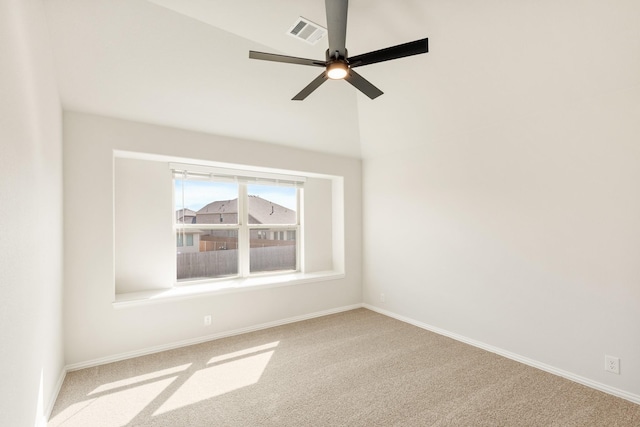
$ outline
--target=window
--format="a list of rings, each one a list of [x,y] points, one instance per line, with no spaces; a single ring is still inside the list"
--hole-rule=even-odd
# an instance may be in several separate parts
[[[181,282],[228,277],[246,277],[257,273],[299,271],[299,238],[301,231],[299,210],[299,199],[303,178],[263,173],[256,176],[250,172],[172,164],[175,218],[177,281]]]
[[[176,242],[178,247],[187,246],[193,246],[193,234],[189,233],[178,233],[178,235],[176,239]],[[186,242],[185,244],[185,240],[186,238]]]
[[[115,152],[114,157],[114,239],[114,298],[118,307],[150,303],[220,291],[233,292],[265,286],[287,286],[307,283],[343,275],[345,270],[345,233],[344,214],[345,190],[343,177],[323,174],[267,169],[263,167],[230,165],[203,159],[207,166],[179,163],[175,158],[141,153]],[[296,212],[296,222],[290,225],[288,220],[276,221],[276,205],[271,216],[271,205],[261,211],[277,224],[260,223],[260,212],[235,219],[227,212],[209,217],[209,224],[200,214],[200,222],[196,222],[197,212],[210,202],[237,198],[248,208],[250,199],[260,197]],[[193,265],[194,260],[183,262],[180,279],[177,274],[178,251],[182,258],[198,258],[194,253],[206,252],[208,257],[218,257],[218,264],[203,264],[199,272]],[[278,250],[294,254],[280,256],[280,265],[268,262],[276,256],[261,256]],[[227,185],[232,185],[233,194],[222,193]],[[185,184],[183,197],[181,178]]]

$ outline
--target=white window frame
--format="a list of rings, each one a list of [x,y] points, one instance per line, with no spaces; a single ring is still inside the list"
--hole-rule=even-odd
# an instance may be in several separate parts
[[[173,232],[177,247],[178,233],[182,230],[237,230],[238,238],[238,274],[225,276],[196,279],[177,279],[177,261],[175,269],[175,286],[182,286],[215,281],[241,279],[253,277],[286,275],[298,272],[303,272],[302,263],[303,232],[301,210],[303,194],[303,186],[306,178],[298,176],[211,167],[207,166],[170,163],[169,167],[173,172],[172,186]],[[218,182],[235,182],[238,186],[238,224],[180,224],[175,214],[176,201],[175,186],[176,179],[180,179],[180,173],[185,177],[191,177]],[[248,207],[248,188],[249,184],[279,185],[292,186],[296,187],[296,217],[295,224],[249,224]],[[295,231],[296,235],[295,244],[295,269],[251,273],[250,268],[250,234],[253,229],[265,229],[283,231],[286,237],[288,231]]]

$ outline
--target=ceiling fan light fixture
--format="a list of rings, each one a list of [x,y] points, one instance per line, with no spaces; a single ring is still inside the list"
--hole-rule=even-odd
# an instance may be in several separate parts
[[[348,66],[346,62],[342,61],[335,61],[327,64],[327,77],[335,80],[342,79],[346,77],[348,73]]]

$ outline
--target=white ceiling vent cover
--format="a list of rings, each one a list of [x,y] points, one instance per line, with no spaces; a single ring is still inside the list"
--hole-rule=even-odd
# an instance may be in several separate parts
[[[287,32],[290,36],[303,40],[310,44],[316,44],[318,40],[324,37],[327,32],[327,29],[317,24],[302,17],[299,17],[293,25],[289,29]]]

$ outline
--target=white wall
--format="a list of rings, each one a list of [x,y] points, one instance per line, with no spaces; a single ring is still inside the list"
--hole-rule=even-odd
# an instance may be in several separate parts
[[[334,221],[342,221],[332,217],[333,209],[332,198],[340,196],[332,194],[332,180],[323,178],[308,178],[304,187],[304,202],[303,206],[304,220],[304,260],[305,272],[313,272],[333,270],[339,270],[343,267],[337,262],[333,263],[335,259],[342,259],[343,250],[338,253],[334,254],[332,248],[333,242]],[[335,239],[342,243],[344,239]]]
[[[65,258],[65,351],[67,364],[75,364],[129,352],[312,313],[360,303],[362,299],[361,288],[361,160],[291,149],[286,147],[143,124],[85,114],[66,112],[64,118]],[[113,150],[118,150],[273,168],[307,171],[313,173],[344,176],[346,268],[346,279],[251,291],[118,309],[111,307],[114,295],[113,194]],[[213,314],[213,326],[206,328],[201,325],[204,314]]]
[[[115,293],[124,293],[172,287],[175,280],[175,238],[172,232],[173,222],[176,216],[172,214],[172,180],[171,173],[166,162],[116,157],[114,161],[114,221]]]
[[[60,103],[53,75],[53,67],[42,3],[36,0],[0,1],[0,168],[2,175],[0,182],[0,286],[2,293],[0,300],[0,407],[0,426],[32,426],[45,422],[43,418],[52,405],[64,364],[62,345],[62,140]]]
[[[375,154],[363,162],[364,302],[409,318],[519,355],[640,397],[640,173],[640,89],[636,88],[599,95],[586,104],[581,98],[523,116],[506,124],[488,124],[484,127],[439,138],[427,138],[412,125],[398,125],[403,148],[387,147],[387,152]],[[621,376],[608,373],[603,370],[605,354],[621,357]],[[383,146],[376,136],[384,125],[370,122],[363,143]],[[380,302],[380,293],[386,293],[386,303]]]

